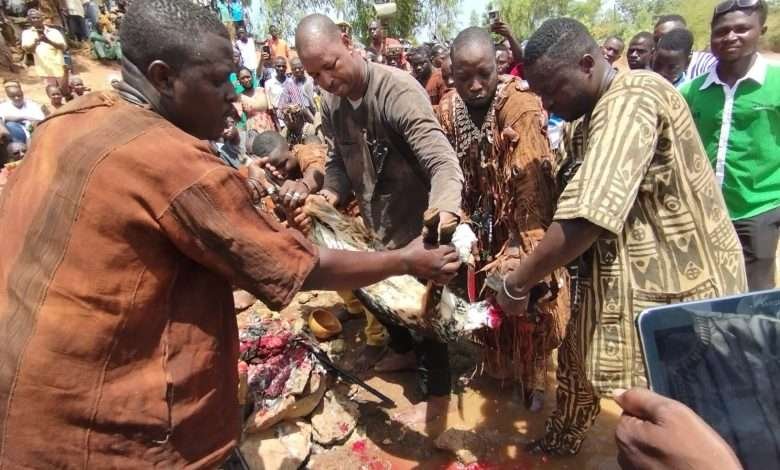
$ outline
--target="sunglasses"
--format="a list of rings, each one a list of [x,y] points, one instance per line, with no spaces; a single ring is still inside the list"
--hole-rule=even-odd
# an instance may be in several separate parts
[[[733,11],[741,9],[748,9],[757,8],[760,4],[762,0],[726,0],[715,7],[713,16],[717,16]]]

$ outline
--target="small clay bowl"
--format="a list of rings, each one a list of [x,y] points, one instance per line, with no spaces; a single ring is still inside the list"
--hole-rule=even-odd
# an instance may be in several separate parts
[[[316,338],[320,340],[327,340],[341,333],[342,329],[341,323],[335,315],[329,311],[324,309],[315,309],[310,314],[308,324],[311,331]]]

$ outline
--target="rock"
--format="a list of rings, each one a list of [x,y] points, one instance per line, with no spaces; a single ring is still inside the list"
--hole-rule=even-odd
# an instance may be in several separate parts
[[[316,293],[303,293],[298,295],[298,303],[304,305],[310,302],[314,299],[317,298],[318,294]]]
[[[312,413],[320,402],[325,394],[328,384],[326,379],[317,372],[313,372],[307,385],[304,395],[298,396],[289,395],[280,400],[273,406],[268,409],[255,411],[252,416],[248,419],[245,429],[245,433],[256,433],[267,429],[284,420],[287,420],[304,417]]]
[[[346,350],[346,342],[342,339],[337,339],[330,341],[330,353],[339,355],[344,353]]]
[[[435,440],[434,444],[436,448],[453,452],[461,463],[468,465],[478,462],[486,453],[485,445],[481,438],[471,430],[451,428],[444,432]]]
[[[358,414],[358,406],[340,393],[334,393],[334,391],[330,391],[326,393],[325,398],[311,417],[311,422],[313,429],[313,436],[315,441],[323,445],[331,445],[346,440],[356,427]]]
[[[250,293],[246,291],[242,290],[237,290],[233,292],[234,306],[236,312],[241,312],[253,306],[257,302],[257,298]]]
[[[283,422],[272,428],[258,434],[248,435],[240,447],[242,453],[250,469],[255,470],[297,470],[307,459],[311,451],[312,428],[309,424],[301,421]]]

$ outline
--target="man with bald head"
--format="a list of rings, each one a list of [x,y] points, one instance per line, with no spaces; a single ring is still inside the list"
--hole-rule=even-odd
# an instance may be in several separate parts
[[[352,46],[351,42],[327,16],[315,14],[303,19],[296,30],[296,46],[305,68],[322,90],[322,129],[330,143],[323,194],[334,205],[345,205],[354,192],[363,219],[382,245],[390,248],[404,245],[422,232],[424,214],[430,226],[429,236],[435,241],[441,227],[448,228],[456,223],[461,204],[462,175],[455,153],[443,133],[425,91],[410,74],[384,65],[366,62]],[[376,370],[400,370],[418,364],[425,393],[433,397],[448,398],[451,388],[446,345],[429,339],[419,342],[412,339],[408,329],[387,323],[391,352],[377,365]]]
[[[539,97],[524,88],[519,78],[509,75],[498,75],[493,42],[488,31],[482,28],[472,27],[461,32],[452,43],[451,53],[454,83],[457,91],[441,102],[438,113],[444,129],[457,154],[464,173],[464,212],[470,219],[478,238],[477,271],[489,265],[488,274],[505,271],[530,253],[552,221],[554,203],[553,156],[545,132],[545,118]],[[538,290],[556,293],[536,297],[529,306],[534,315],[506,319],[497,335],[493,332],[484,336],[487,371],[499,379],[512,378],[523,384],[527,394],[526,399],[531,410],[537,412],[542,409],[545,385],[545,361],[550,352],[560,343],[569,314],[569,298],[565,270],[561,269],[539,282]],[[516,360],[533,357],[530,362]],[[477,292],[482,292],[482,286],[478,285]]]
[[[370,50],[376,54],[378,59],[377,61],[381,63],[387,63],[388,56],[391,49],[396,50],[403,47],[402,46],[401,42],[394,38],[390,38],[386,37],[383,24],[379,20],[374,20],[369,25],[368,29],[371,42],[365,49]],[[398,65],[400,66],[404,64],[406,59],[404,54],[402,53],[398,60]]]

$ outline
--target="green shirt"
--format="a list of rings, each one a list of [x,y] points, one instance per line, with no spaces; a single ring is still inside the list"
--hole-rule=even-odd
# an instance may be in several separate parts
[[[751,70],[731,88],[720,80],[715,67],[707,74],[701,76],[683,86],[680,91],[688,103],[710,161],[714,168],[732,219],[737,220],[756,216],[780,206],[780,66],[770,64],[759,54]]]

